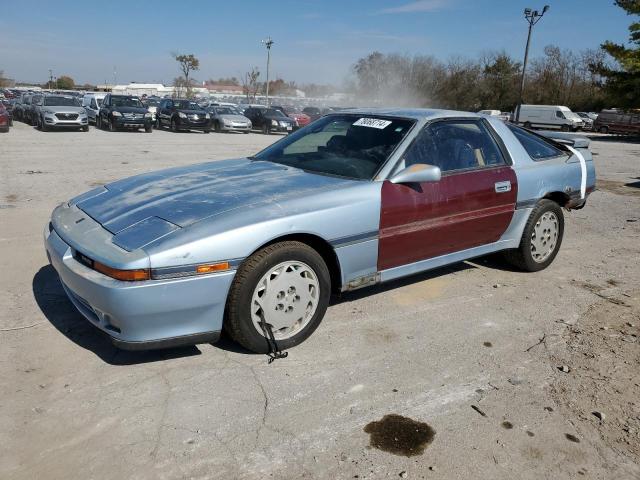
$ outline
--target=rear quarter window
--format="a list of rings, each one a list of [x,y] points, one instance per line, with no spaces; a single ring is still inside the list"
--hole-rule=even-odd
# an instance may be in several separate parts
[[[542,161],[548,159],[557,157],[565,154],[564,151],[556,147],[551,143],[545,139],[539,137],[523,129],[513,125],[508,125],[508,127],[519,141],[523,147],[534,161]]]

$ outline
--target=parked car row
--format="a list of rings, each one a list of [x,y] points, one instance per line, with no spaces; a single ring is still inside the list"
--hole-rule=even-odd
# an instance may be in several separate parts
[[[81,129],[87,132],[89,128],[87,112],[82,106],[78,98],[73,96],[58,94],[33,94],[29,93],[23,95],[15,100],[12,113],[15,119],[36,127],[44,131],[51,129],[62,128],[70,128]]]

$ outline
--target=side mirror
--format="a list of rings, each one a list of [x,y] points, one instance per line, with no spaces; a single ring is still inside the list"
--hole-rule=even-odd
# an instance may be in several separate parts
[[[437,166],[425,164],[414,164],[402,170],[393,176],[390,180],[391,183],[398,184],[412,183],[435,182],[441,181],[441,169]]]

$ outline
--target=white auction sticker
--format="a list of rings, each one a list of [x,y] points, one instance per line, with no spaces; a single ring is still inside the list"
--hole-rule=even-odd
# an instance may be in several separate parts
[[[374,128],[379,129],[383,129],[392,123],[392,121],[380,119],[370,118],[361,118],[352,124],[355,126],[361,126]]]

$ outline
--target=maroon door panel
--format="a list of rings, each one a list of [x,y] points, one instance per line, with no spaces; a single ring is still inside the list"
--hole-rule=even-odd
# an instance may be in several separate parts
[[[393,184],[385,180],[382,188],[378,270],[382,270],[490,243],[497,241],[506,230],[513,216],[517,193],[517,178],[510,166],[502,166],[446,175],[440,181],[413,185]],[[506,192],[496,193],[496,183],[509,181],[512,189]]]

